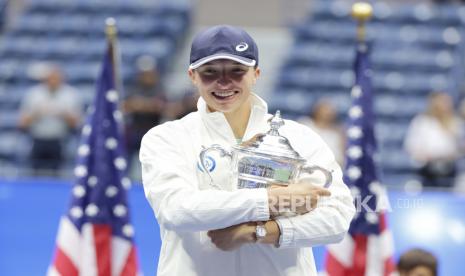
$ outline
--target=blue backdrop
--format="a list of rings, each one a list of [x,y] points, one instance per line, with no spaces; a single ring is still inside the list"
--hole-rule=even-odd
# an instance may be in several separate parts
[[[69,200],[71,187],[69,183],[55,180],[0,180],[0,275],[44,275],[53,255],[55,244],[55,238],[60,217],[65,212]],[[465,197],[446,193],[430,192],[415,196],[411,196],[397,192],[390,192],[390,200],[392,211],[388,215],[388,223],[394,234],[396,259],[400,253],[414,246],[418,246],[428,249],[438,256],[440,263],[440,275],[463,275],[461,270],[465,248]],[[135,185],[129,194],[132,218],[136,232],[136,243],[141,268],[145,275],[155,275],[160,245],[159,230],[152,212],[145,198],[142,187]],[[323,267],[324,253],[324,248],[313,248],[318,269]]]

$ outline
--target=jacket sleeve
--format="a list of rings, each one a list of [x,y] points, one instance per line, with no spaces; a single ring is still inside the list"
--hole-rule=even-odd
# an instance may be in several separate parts
[[[281,229],[280,248],[299,247],[312,247],[332,243],[336,243],[341,241],[348,230],[352,219],[355,213],[355,208],[349,188],[343,182],[341,169],[335,160],[331,151],[321,138],[312,133],[315,139],[314,143],[319,145],[308,160],[318,160],[318,165],[333,171],[333,181],[329,189],[332,195],[328,197],[321,197],[316,208],[310,212],[303,215],[288,218],[283,217],[275,219]],[[316,174],[308,177],[308,181],[313,182],[321,182],[321,177],[317,178]]]
[[[153,129],[145,135],[141,143],[140,158],[142,165],[142,177],[145,194],[154,212],[159,224],[167,229],[180,232],[193,231],[203,231],[223,228],[249,221],[261,221],[269,219],[268,195],[265,189],[227,191],[219,190],[199,190],[197,180],[193,166],[186,158],[186,154],[174,140],[179,139],[188,139],[176,133],[172,128],[159,126]]]

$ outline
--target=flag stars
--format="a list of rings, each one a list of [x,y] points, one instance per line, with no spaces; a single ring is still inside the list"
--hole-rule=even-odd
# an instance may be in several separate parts
[[[110,198],[114,197],[118,192],[118,191],[117,187],[113,186],[108,186],[110,187],[107,187],[105,191],[105,195]]]
[[[358,119],[358,118],[362,117],[363,113],[362,108],[359,106],[354,106],[350,108],[349,113],[350,118],[354,119]]]
[[[350,190],[353,197],[357,197],[360,196],[361,192],[360,194],[360,189],[358,187],[354,186],[353,186],[349,188],[351,189]]]
[[[127,165],[126,160],[124,159],[125,158],[119,157],[114,160],[114,165],[115,165],[117,169],[121,170],[125,170]]]
[[[361,128],[356,126],[353,126],[348,129],[347,134],[351,139],[358,139],[362,137],[363,135],[362,129]]]
[[[127,177],[123,177],[121,181],[122,185],[124,189],[128,190],[130,189],[132,184],[131,185],[131,180]]]
[[[90,147],[86,144],[82,144],[84,145],[79,146],[78,151],[78,155],[82,157],[84,157],[88,155],[89,155],[90,151]]]
[[[367,212],[365,215],[365,219],[366,219],[368,223],[373,224],[379,223],[377,222],[379,221],[378,214],[374,212]]]
[[[351,92],[351,96],[354,98],[358,98],[362,95],[362,91],[360,87],[361,86],[356,85],[352,88]]]
[[[87,176],[88,172],[87,167],[83,165],[78,165],[74,170],[74,172],[75,176],[79,178]]]
[[[347,155],[352,159],[359,159],[363,154],[362,150],[360,146],[350,146],[347,151]]]
[[[76,219],[78,219],[82,217],[83,216],[83,212],[82,208],[78,207],[79,206],[75,206],[70,209],[70,216]]]
[[[374,194],[376,195],[378,199],[386,195],[385,187],[381,185],[382,184],[377,181],[372,181],[368,186],[369,190]]]
[[[368,187],[372,193],[377,194],[375,195],[379,195],[382,191],[383,189],[381,185],[378,181],[374,181],[370,183]]]
[[[73,189],[72,191],[74,196],[78,198],[82,198],[86,193],[86,192],[85,188],[81,185],[76,185]]]
[[[90,217],[94,217],[95,216],[98,214],[99,210],[98,206],[92,203],[88,205],[85,209],[85,214]]]
[[[110,102],[115,103],[117,102],[119,97],[118,96],[118,92],[115,90],[109,90],[106,94],[106,99]]]
[[[118,143],[116,139],[112,137],[108,138],[107,138],[105,142],[105,147],[110,150],[112,150],[116,148],[118,144]]]
[[[115,120],[119,122],[122,121],[123,117],[122,112],[118,110],[115,110],[113,113],[113,118],[114,116]]]
[[[91,176],[89,177],[87,182],[90,187],[95,187],[98,183],[98,178],[95,176]]]
[[[348,176],[351,180],[355,180],[359,178],[360,178],[361,174],[361,169],[355,166],[352,166],[348,168],[347,172]]]
[[[132,225],[128,224],[127,224],[122,227],[123,234],[127,236],[128,237],[132,237],[134,234],[134,229]]]
[[[120,204],[116,205],[113,209],[113,214],[118,217],[124,217],[127,213],[127,209],[124,205]]]
[[[92,127],[89,125],[84,125],[84,127],[82,129],[82,135],[87,136],[89,136],[90,135],[92,131]]]

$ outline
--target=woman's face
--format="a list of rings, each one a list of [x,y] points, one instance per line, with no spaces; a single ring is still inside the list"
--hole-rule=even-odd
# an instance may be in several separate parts
[[[453,110],[453,104],[452,99],[449,95],[444,93],[440,93],[440,94],[435,95],[431,98],[431,102],[430,104],[433,111],[433,112],[441,114],[449,114],[454,111]]]
[[[232,113],[241,110],[249,100],[252,88],[256,81],[260,73],[259,69],[240,64],[231,60],[222,59],[209,62],[194,70],[189,70],[189,75],[193,83],[197,88],[201,97],[204,99],[211,111],[217,111],[225,113]]]
[[[325,101],[321,101],[316,107],[314,117],[315,120],[324,122],[331,123],[335,122],[337,118],[337,113],[332,104],[328,102]]]

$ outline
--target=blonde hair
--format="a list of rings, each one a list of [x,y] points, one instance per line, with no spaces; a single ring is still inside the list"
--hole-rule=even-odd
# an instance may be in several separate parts
[[[453,106],[446,110],[439,107],[441,98],[445,99],[452,102],[450,95],[444,92],[431,92],[428,98],[428,106],[426,114],[437,119],[441,126],[450,131],[456,132],[456,116],[454,111]]]

